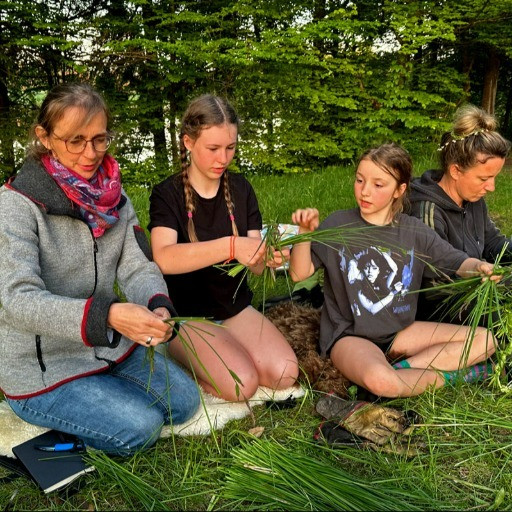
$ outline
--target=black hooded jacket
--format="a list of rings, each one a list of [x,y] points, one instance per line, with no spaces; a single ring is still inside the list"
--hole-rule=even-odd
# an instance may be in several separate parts
[[[437,183],[442,175],[440,171],[428,170],[420,177],[412,180],[410,198],[411,208],[410,215],[417,217],[434,230],[454,247],[465,252],[468,256],[484,260],[493,263],[505,244],[509,244],[511,240],[504,236],[489,217],[487,207],[483,198],[475,202],[464,202],[462,207],[458,206],[444,191]],[[503,263],[512,261],[512,243],[501,260]]]

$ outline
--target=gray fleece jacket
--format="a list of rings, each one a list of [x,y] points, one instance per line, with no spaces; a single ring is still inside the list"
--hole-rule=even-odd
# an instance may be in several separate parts
[[[77,209],[43,167],[35,160],[27,160],[15,178],[0,189],[0,388],[8,398],[21,399],[49,391],[68,381],[103,371],[126,358],[137,345],[115,331],[108,336],[107,319],[110,304],[120,301],[114,292],[115,279],[127,301],[148,306],[152,310],[163,305],[175,314],[162,276],[156,264],[150,261],[150,250],[144,231],[140,228],[131,202],[123,194],[119,207],[119,221],[96,240],[89,227],[80,217]]]

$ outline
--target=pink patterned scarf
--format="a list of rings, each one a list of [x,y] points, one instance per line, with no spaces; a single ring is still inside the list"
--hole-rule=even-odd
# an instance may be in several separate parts
[[[113,226],[119,218],[117,208],[121,195],[121,186],[119,166],[114,158],[107,154],[103,158],[102,163],[93,177],[88,181],[72,170],[64,166],[56,159],[48,155],[42,156],[42,162],[45,168],[70,200],[78,206],[82,217],[92,230],[93,236],[97,238],[104,234],[105,230]]]

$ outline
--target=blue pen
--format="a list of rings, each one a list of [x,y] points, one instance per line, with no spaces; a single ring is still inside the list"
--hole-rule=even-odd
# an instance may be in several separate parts
[[[79,442],[73,442],[69,443],[58,443],[51,445],[36,445],[35,448],[41,451],[52,452],[62,452],[67,451],[69,452],[80,451],[84,449],[83,443]]]

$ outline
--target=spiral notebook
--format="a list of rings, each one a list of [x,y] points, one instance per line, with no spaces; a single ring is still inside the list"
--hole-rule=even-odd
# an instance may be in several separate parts
[[[94,467],[86,462],[83,457],[84,453],[75,451],[43,451],[42,448],[48,449],[56,445],[71,444],[78,442],[77,438],[54,430],[50,430],[23,443],[12,448],[13,453],[25,467],[30,474],[31,478],[36,482],[45,493],[49,493],[65,486],[84,474],[93,471]]]

